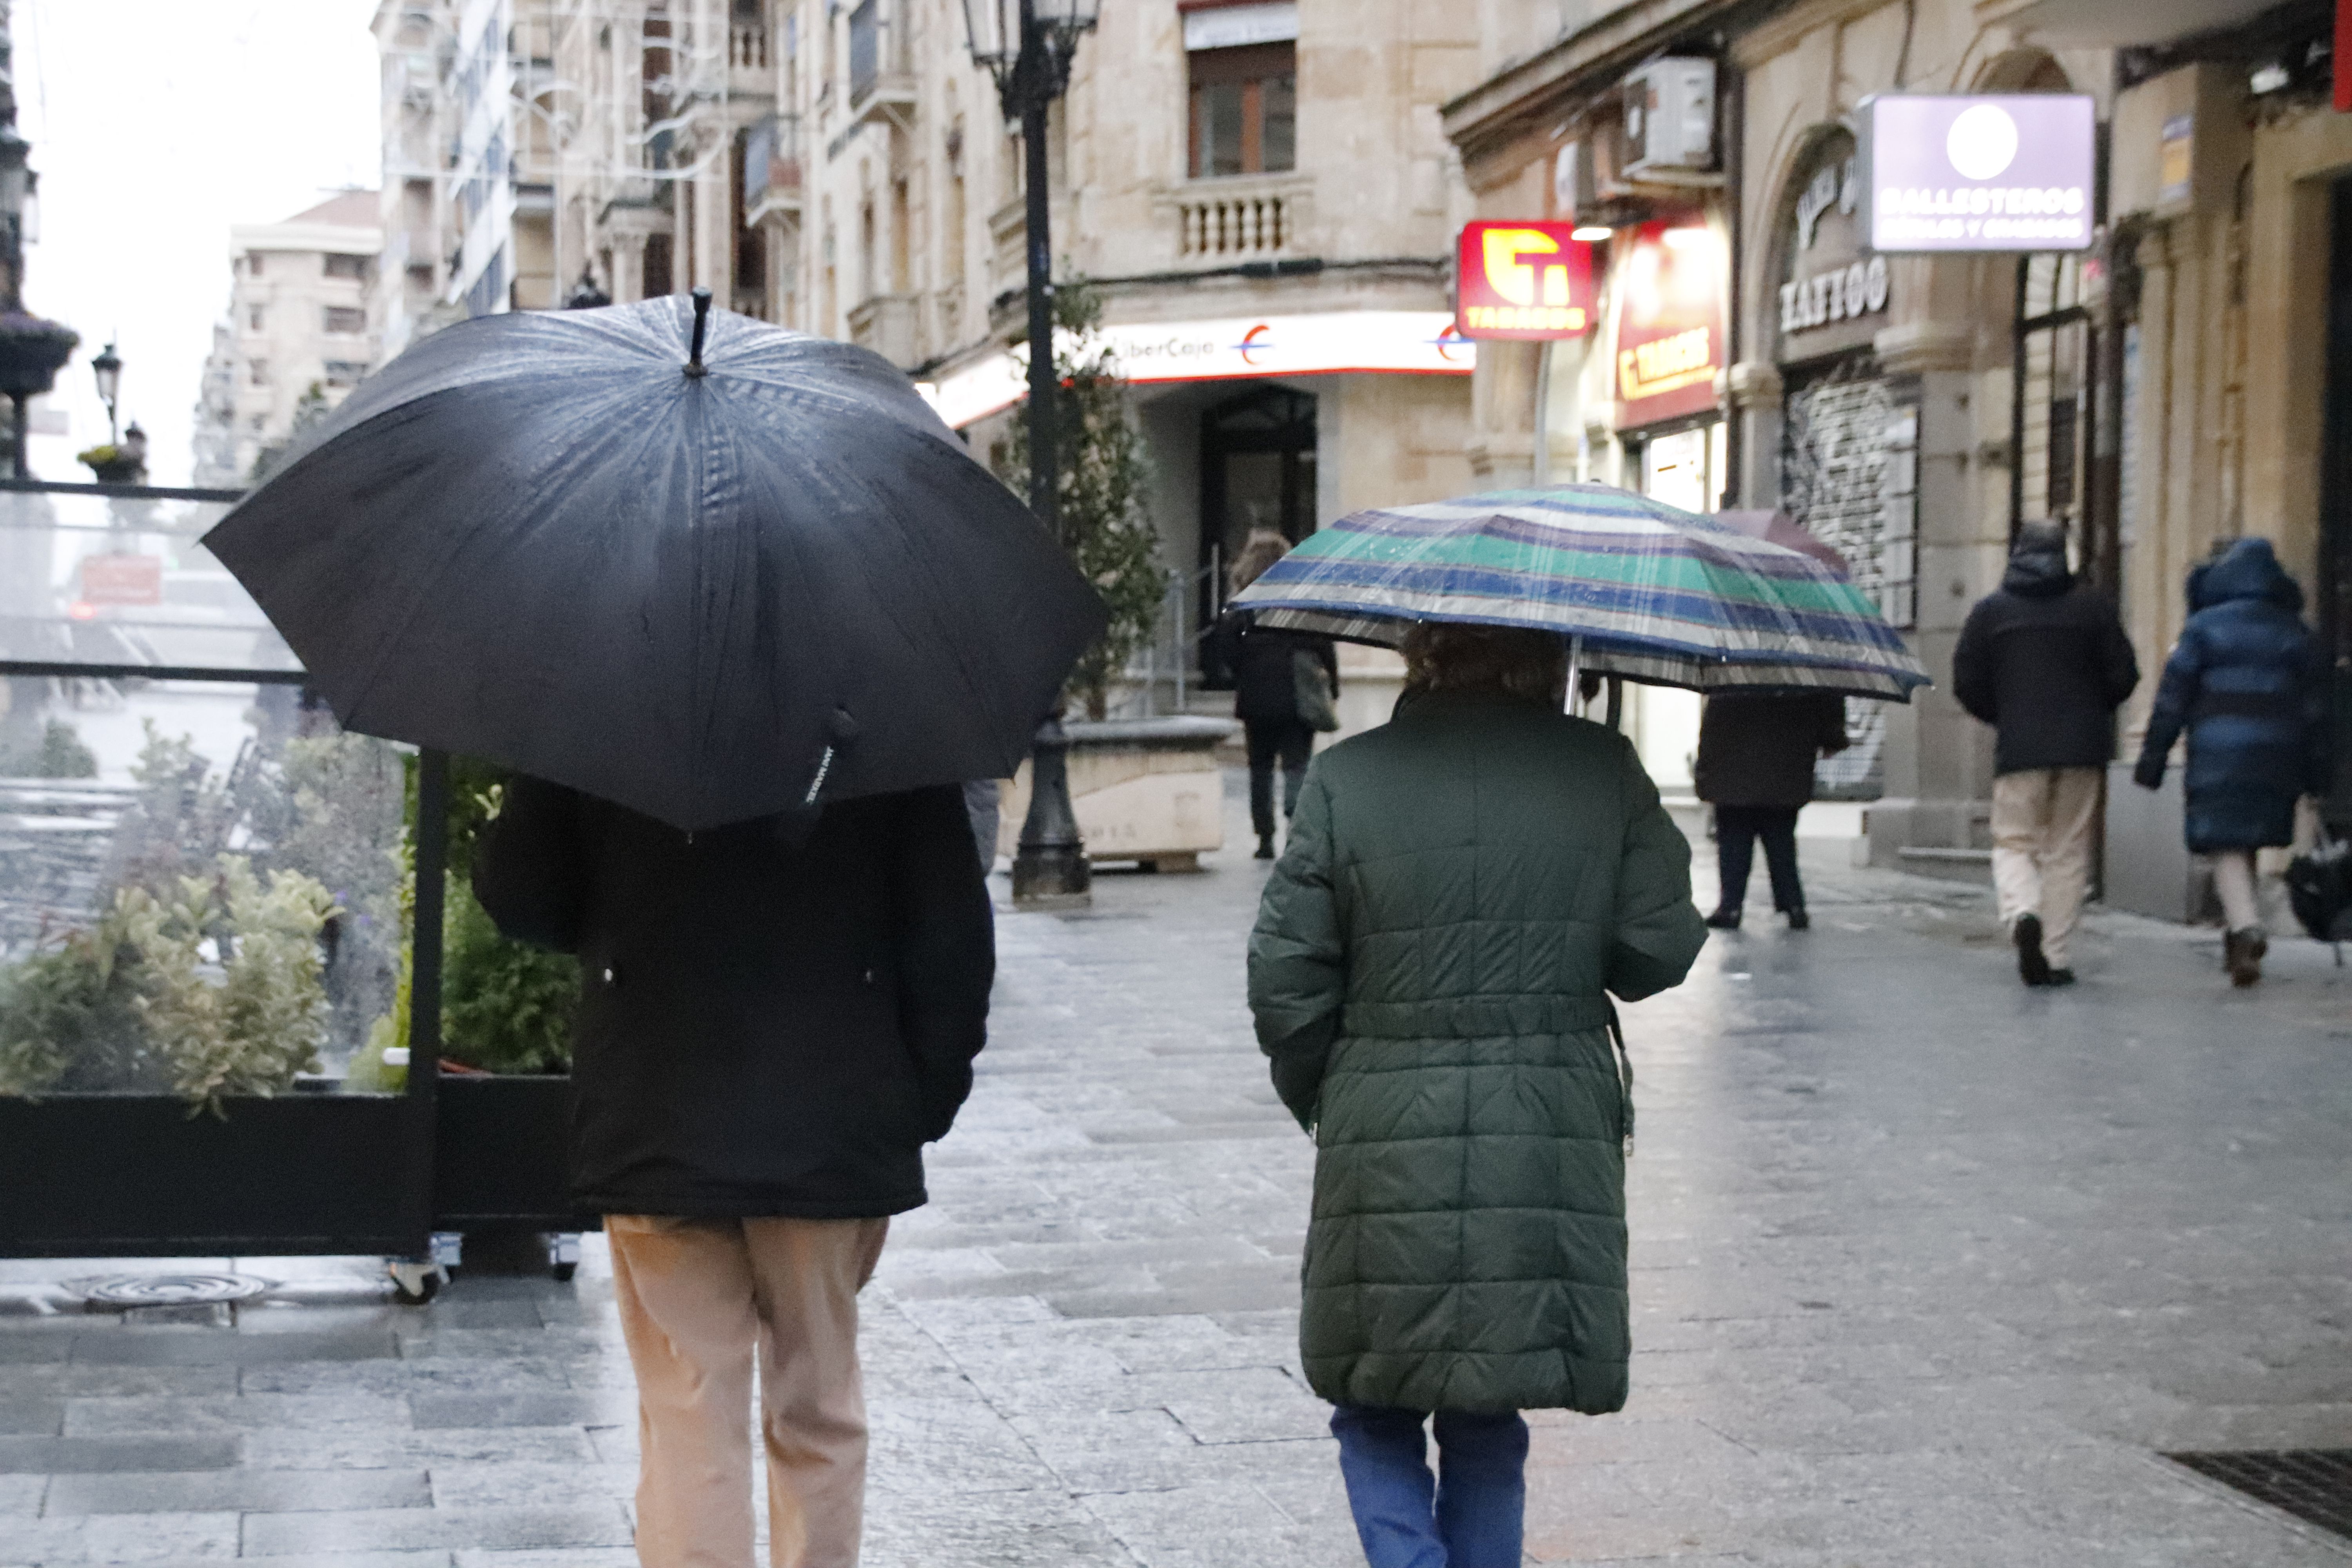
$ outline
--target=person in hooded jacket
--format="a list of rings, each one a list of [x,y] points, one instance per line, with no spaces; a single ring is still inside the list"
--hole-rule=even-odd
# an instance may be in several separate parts
[[[1800,872],[1794,831],[1801,810],[1812,798],[1816,761],[1848,747],[1843,698],[1832,692],[1732,692],[1711,695],[1706,700],[1694,769],[1694,793],[1715,808],[1719,889],[1718,906],[1706,922],[1716,929],[1738,930],[1757,842],[1763,844],[1774,905],[1795,931],[1810,929]]]
[[[1338,692],[1338,667],[1333,640],[1328,637],[1258,625],[1249,610],[1227,610],[1216,630],[1227,668],[1233,672],[1236,718],[1244,724],[1249,770],[1252,826],[1258,840],[1255,858],[1274,859],[1276,826],[1274,776],[1278,765],[1283,776],[1282,817],[1286,823],[1294,816],[1317,731],[1300,705],[1301,657],[1321,669],[1332,697]],[[1289,551],[1288,541],[1272,530],[1253,530],[1229,573],[1230,592],[1237,595]]]
[[[1707,935],[1689,894],[1689,847],[1624,736],[1563,712],[1566,652],[1557,635],[1494,626],[1419,626],[1406,640],[1407,686],[1391,722],[1327,749],[1310,766],[1288,846],[1269,879],[1249,949],[1248,996],[1276,1092],[1318,1144],[1300,1326],[1302,1364],[1312,1390],[1333,1405],[1341,1470],[1363,1548],[1374,1568],[1516,1568],[1521,1561],[1527,1426],[1519,1413],[1534,1407],[1613,1412],[1627,1399],[1629,1343],[1624,1174],[1633,1107],[1612,1044],[1615,997],[1634,1001],[1681,983]],[[1441,1466],[1432,1479],[1423,1426],[1433,1427]]]
[[[2189,618],[2163,671],[2134,778],[2143,788],[2160,788],[2174,742],[2187,732],[2184,830],[2189,849],[2209,857],[2225,917],[2225,963],[2234,985],[2257,983],[2267,945],[2256,895],[2254,850],[2293,843],[2298,797],[2326,793],[2330,773],[2328,722],[2329,673],[2323,652],[2301,618],[2302,591],[2279,563],[2267,539],[2240,539],[2190,574]]]
[[[2017,535],[2001,587],[1972,607],[1954,654],[1953,692],[1967,712],[1997,730],[1991,826],[1998,911],[2017,950],[2021,977],[2029,987],[2072,984],[2071,940],[2087,887],[2095,828],[2115,742],[2114,713],[2137,686],[2140,670],[2112,599],[2070,574],[2063,527],[2029,523]]]
[[[692,835],[554,784],[515,777],[476,850],[473,884],[483,905],[508,936],[580,955],[583,988],[575,1028],[572,1192],[580,1209],[605,1215],[621,1324],[640,1388],[642,1460],[635,1544],[646,1568],[751,1568],[753,1543],[750,1429],[757,1363],[774,1568],[852,1568],[859,1553],[866,1450],[866,1415],[856,1350],[856,1297],[877,1265],[890,1217],[926,1202],[921,1145],[945,1135],[969,1090],[983,1038],[993,967],[992,919],[964,796],[955,785],[871,797]]]

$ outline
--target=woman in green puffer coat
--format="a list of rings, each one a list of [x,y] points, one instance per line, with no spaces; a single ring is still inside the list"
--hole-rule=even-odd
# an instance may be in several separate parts
[[[1494,1568],[1519,1563],[1527,1408],[1615,1412],[1626,1400],[1629,1350],[1623,1174],[1633,1112],[1612,1039],[1612,1006],[1680,984],[1706,934],[1689,891],[1689,849],[1625,738],[1560,711],[1566,670],[1560,639],[1533,631],[1425,624],[1407,639],[1408,683],[1391,722],[1326,751],[1309,769],[1288,847],[1267,885],[1249,953],[1249,998],[1277,1090],[1318,1147],[1305,1271],[1300,1347],[1310,1386],[1337,1406],[1332,1426],[1360,1537],[1373,1568]],[[1433,1414],[1444,1484],[1426,1468],[1422,1423]]]

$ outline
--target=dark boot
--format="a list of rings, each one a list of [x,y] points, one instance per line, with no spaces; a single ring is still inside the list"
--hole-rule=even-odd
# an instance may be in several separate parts
[[[2261,962],[2266,954],[2267,945],[2265,934],[2256,927],[2225,932],[2225,966],[2234,987],[2246,988],[2257,984],[2261,977]]]
[[[1273,835],[1269,833],[1261,833],[1258,837],[1258,844],[1253,858],[1265,860],[1276,858]]]
[[[1705,923],[1707,927],[1722,930],[1739,930],[1742,913],[1738,908],[1728,905],[1722,905],[1706,918]]]
[[[2027,913],[2019,917],[2011,933],[2018,953],[2021,978],[2026,985],[2034,987],[2046,986],[2052,983],[2052,969],[2042,950],[2042,926],[2038,914]]]
[[[1796,906],[1786,910],[1789,929],[1794,931],[1803,931],[1810,930],[1810,919],[1807,910],[1801,906]]]

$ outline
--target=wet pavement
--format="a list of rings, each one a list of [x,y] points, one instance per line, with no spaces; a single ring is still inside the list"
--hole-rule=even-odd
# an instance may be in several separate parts
[[[1631,1405],[1613,1418],[1538,1415],[1528,1532],[1531,1562],[1786,1565],[2340,1564],[2352,1549],[2165,1461],[2167,1449],[2351,1446],[2352,977],[2315,943],[2281,940],[2261,990],[2231,994],[2219,974],[2218,936],[2094,912],[2072,991],[2024,992],[1977,888],[1845,867],[1843,843],[1805,840],[1815,929],[1790,934],[1751,904],[1748,931],[1711,941],[1686,987],[1627,1012],[1643,1121],[1631,1182],[1636,1352]],[[931,1163],[933,1204],[898,1223],[865,1320],[874,1445],[868,1564],[1189,1567],[1360,1563],[1324,1422],[1295,1364],[1296,1275],[1313,1152],[1270,1093],[1240,996],[1241,955],[1263,868],[1230,851],[1197,878],[1105,874],[1088,916],[999,915],[1003,965],[993,1038],[971,1106]],[[258,1306],[89,1316],[54,1281],[134,1264],[0,1264],[0,1564],[252,1560],[337,1568],[615,1568],[627,1563],[635,1404],[599,1247],[571,1285],[472,1266],[429,1308],[383,1302],[365,1260],[235,1260],[289,1287]]]

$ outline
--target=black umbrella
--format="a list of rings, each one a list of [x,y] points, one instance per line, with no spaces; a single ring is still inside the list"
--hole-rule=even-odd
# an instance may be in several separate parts
[[[488,760],[582,789],[692,831],[824,800],[1011,773],[1073,662],[1105,626],[1103,605],[1025,507],[971,458],[897,369],[865,349],[786,331],[722,310],[708,318],[680,295],[624,307],[482,317],[427,337],[364,383],[289,462],[227,514],[205,542],[254,595],[346,728]]]

